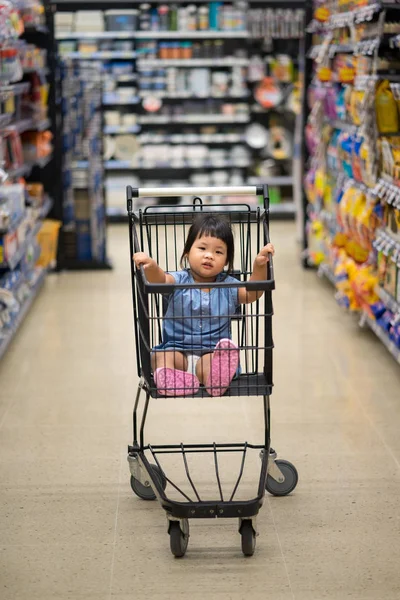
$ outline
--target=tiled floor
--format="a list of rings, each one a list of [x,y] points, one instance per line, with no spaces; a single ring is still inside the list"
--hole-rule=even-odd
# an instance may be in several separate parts
[[[258,519],[260,533],[254,558],[242,557],[236,521],[194,521],[187,556],[177,561],[170,553],[165,516],[157,503],[142,502],[131,493],[125,448],[131,437],[131,412],[136,383],[126,227],[110,228],[110,253],[116,266],[113,272],[52,275],[0,367],[0,600],[52,600],[205,599],[344,600],[398,600],[400,596],[400,370],[371,332],[360,330],[355,321],[336,306],[330,286],[300,268],[293,224],[273,224],[272,233],[276,247],[275,340],[275,389],[272,397],[273,443],[282,457],[295,462],[301,479],[294,495],[284,498],[268,497]],[[255,438],[260,430],[260,401],[244,398],[209,401],[156,401],[150,406],[150,436],[176,441],[215,437],[237,441]],[[211,482],[208,467],[199,468],[198,475],[205,487]],[[235,473],[227,470],[226,479],[233,482]]]

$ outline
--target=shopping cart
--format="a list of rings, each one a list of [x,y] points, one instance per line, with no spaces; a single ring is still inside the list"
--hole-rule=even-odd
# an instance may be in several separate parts
[[[268,279],[261,281],[249,281],[255,256],[263,246],[269,242],[269,209],[268,186],[235,187],[127,188],[127,207],[129,219],[129,230],[134,322],[138,372],[140,379],[133,411],[133,444],[127,447],[132,491],[142,499],[151,500],[157,498],[166,512],[171,551],[176,558],[185,555],[189,538],[189,518],[238,518],[243,554],[250,557],[254,553],[257,533],[256,517],[263,503],[265,490],[276,496],[285,496],[295,489],[298,479],[296,468],[289,462],[277,459],[276,453],[270,446],[270,396],[272,392],[272,291],[275,287],[272,257],[268,265]],[[160,397],[152,374],[151,353],[163,338],[163,319],[172,293],[181,288],[204,288],[244,287],[248,290],[263,290],[263,296],[254,303],[241,305],[229,317],[231,337],[240,348],[240,369],[224,396],[263,396],[264,439],[257,443],[157,444],[145,443],[144,431],[150,400]],[[156,284],[148,282],[143,267],[137,270],[132,259],[134,253],[140,251],[151,255],[165,271],[179,271],[181,253],[187,233],[197,214],[207,212],[220,215],[229,220],[235,236],[236,251],[233,275],[238,283],[220,281],[210,284]],[[201,497],[190,470],[188,458],[199,455],[212,455],[218,491],[217,496],[207,500]],[[252,450],[256,450],[262,462],[256,497],[245,501],[235,498],[244,472],[246,458]],[[221,483],[219,458],[226,453],[238,453],[241,457],[239,474],[230,494],[224,494]],[[168,477],[161,464],[166,455],[180,455],[188,482],[189,492],[185,491]],[[175,197],[193,196],[192,204],[158,205],[134,211],[135,199]],[[263,207],[243,203],[231,204],[234,196],[263,196]],[[221,196],[230,198],[230,204],[203,204],[200,196]],[[138,411],[142,393],[146,396],[139,425]],[[203,385],[194,395],[198,397],[210,396]],[[168,497],[166,491],[167,485],[174,494],[178,494],[179,500]],[[182,315],[177,314],[172,319],[182,320]]]

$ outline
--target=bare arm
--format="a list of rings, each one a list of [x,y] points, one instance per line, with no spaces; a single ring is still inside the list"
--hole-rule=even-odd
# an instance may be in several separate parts
[[[274,255],[275,251],[274,246],[270,243],[263,247],[256,257],[254,262],[252,275],[248,281],[263,281],[267,279],[267,273],[270,254]],[[245,304],[254,302],[262,296],[263,292],[262,290],[256,291],[248,291],[244,288],[239,288],[238,295],[239,304]]]
[[[133,255],[133,259],[137,268],[141,266],[144,268],[146,277],[149,283],[175,283],[175,280],[173,276],[164,272],[159,266],[156,261],[143,252],[138,252]]]

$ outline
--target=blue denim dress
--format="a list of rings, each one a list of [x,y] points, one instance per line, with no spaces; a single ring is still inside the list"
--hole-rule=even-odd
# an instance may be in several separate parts
[[[219,340],[231,337],[231,329],[230,325],[231,319],[235,315],[238,305],[238,287],[231,288],[213,288],[208,292],[196,288],[186,289],[178,289],[168,297],[166,310],[163,321],[163,341],[153,350],[165,350],[176,349],[188,352],[214,349]],[[170,273],[178,284],[195,284],[189,269]],[[222,273],[217,276],[216,281],[238,284],[238,280],[231,276]]]

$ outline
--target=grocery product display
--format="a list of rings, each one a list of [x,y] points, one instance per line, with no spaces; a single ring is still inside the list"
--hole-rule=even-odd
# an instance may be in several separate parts
[[[63,59],[78,60],[85,64],[94,64],[103,72],[104,162],[107,215],[115,218],[126,217],[124,187],[126,183],[142,185],[176,184],[221,185],[227,182],[237,185],[248,182],[265,181],[271,184],[272,212],[282,216],[295,216],[293,197],[294,179],[295,131],[300,111],[299,48],[304,31],[304,12],[297,3],[284,0],[277,8],[267,2],[230,1],[226,2],[132,2],[130,7],[116,1],[111,8],[104,3],[96,10],[79,2],[54,2],[56,9],[55,22],[59,56]],[[252,125],[262,125],[267,133],[261,146],[252,140]]]
[[[63,159],[62,163],[63,183],[63,221],[64,267],[69,268],[107,268],[106,245],[106,220],[103,188],[102,133],[102,120],[101,115],[102,93],[101,73],[92,65],[83,65],[78,61],[68,59],[60,63],[60,75],[62,102],[62,121]]]
[[[313,6],[313,18],[308,26],[307,45],[308,56],[306,74],[308,86],[305,137],[307,156],[305,178],[305,260],[308,265],[317,266],[321,275],[327,276],[336,288],[335,296],[340,305],[360,314],[360,324],[368,324],[400,364],[400,94],[400,56],[396,45],[400,28],[400,4],[371,4],[360,6],[356,3],[346,4],[346,12],[336,12],[332,6],[319,2]]]
[[[0,2],[0,358],[4,353],[43,284],[48,269],[55,266],[59,222],[45,220],[53,206],[54,190],[50,173],[53,162],[53,136],[48,105],[49,93],[46,14],[42,2],[35,0],[4,1]],[[52,227],[52,253],[43,231]]]

